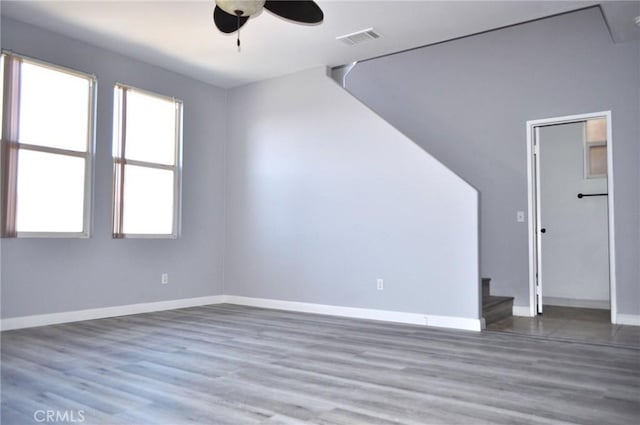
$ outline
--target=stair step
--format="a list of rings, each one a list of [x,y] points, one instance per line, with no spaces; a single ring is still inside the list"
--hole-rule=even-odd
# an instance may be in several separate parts
[[[483,316],[485,320],[485,324],[487,325],[494,322],[508,318],[512,316],[514,297],[492,296],[483,297]]]
[[[498,304],[502,303],[506,301],[513,301],[514,297],[500,296],[489,296],[487,297],[483,297],[483,309],[486,308],[490,308]]]
[[[483,298],[485,297],[489,297],[490,295],[490,284],[491,278],[482,278],[482,294]]]

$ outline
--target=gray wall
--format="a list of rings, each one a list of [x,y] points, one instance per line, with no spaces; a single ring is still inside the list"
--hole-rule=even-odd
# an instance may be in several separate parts
[[[347,77],[347,89],[417,143],[476,187],[481,192],[481,273],[492,278],[493,293],[516,296],[516,305],[529,305],[527,223],[516,223],[516,210],[527,211],[526,142],[525,122],[529,120],[605,110],[612,110],[615,193],[618,313],[640,314],[640,216],[639,212],[640,104],[640,50],[638,42],[613,44],[599,10],[594,8],[360,63]]]
[[[225,270],[226,294],[262,298],[479,319],[477,191],[457,176],[341,88],[319,68],[234,89],[229,92],[229,140],[227,152],[227,260]],[[384,291],[376,290],[376,278],[384,278]]]
[[[2,48],[96,75],[98,80],[96,149],[94,190],[93,231],[90,239],[1,239],[1,269],[2,317],[9,317],[213,295],[222,293],[224,237],[224,145],[226,138],[225,91],[156,67],[31,26],[3,18],[1,32]],[[178,97],[184,101],[184,152],[182,236],[179,240],[114,240],[110,237],[112,186],[112,170],[111,155],[113,86],[115,82],[126,83],[140,88]],[[160,285],[161,272],[169,272],[169,285]]]

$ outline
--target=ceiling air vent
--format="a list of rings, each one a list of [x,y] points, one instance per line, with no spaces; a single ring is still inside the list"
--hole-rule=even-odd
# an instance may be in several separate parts
[[[381,37],[379,33],[375,32],[373,28],[370,28],[337,37],[336,36],[336,40],[340,41],[348,45],[353,45],[361,43],[369,40],[373,40],[377,39]]]

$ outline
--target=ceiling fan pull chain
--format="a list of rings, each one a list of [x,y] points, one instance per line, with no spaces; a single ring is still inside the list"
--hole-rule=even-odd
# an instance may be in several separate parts
[[[240,42],[240,14],[237,14],[237,45],[238,53],[242,52],[241,51]]]

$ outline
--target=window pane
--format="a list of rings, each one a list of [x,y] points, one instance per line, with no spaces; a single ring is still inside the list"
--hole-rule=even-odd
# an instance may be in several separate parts
[[[597,119],[591,119],[586,121],[587,143],[601,142],[606,141],[606,118],[599,118]]]
[[[89,110],[88,106],[90,85],[87,79],[41,66],[23,62],[21,66],[20,95],[20,113],[19,134],[20,142],[37,145],[87,152]]]
[[[148,95],[132,90],[127,90],[125,158],[169,165],[175,165],[175,148],[176,144],[175,131],[175,103],[165,99]]]
[[[83,232],[83,226],[85,167],[85,160],[81,158],[39,152],[22,149],[19,153],[18,166],[17,193],[17,219],[16,224],[18,232]]]
[[[129,165],[125,165],[124,180],[123,233],[128,234],[173,234],[173,218],[174,172],[170,170],[165,170]]]
[[[598,146],[593,146],[589,147],[589,177],[607,176],[607,149],[606,145],[600,145]]]

